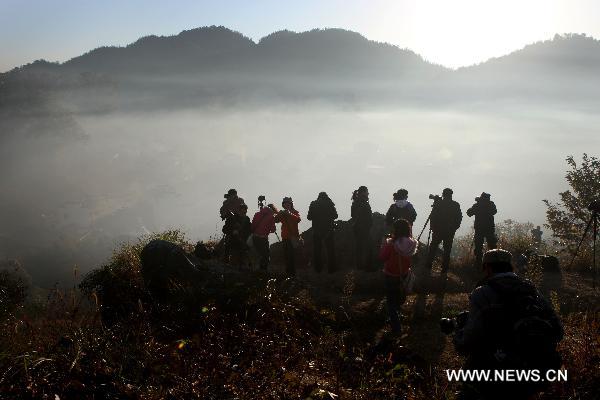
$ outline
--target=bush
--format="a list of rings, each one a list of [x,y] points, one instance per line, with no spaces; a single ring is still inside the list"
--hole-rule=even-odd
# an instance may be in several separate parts
[[[560,202],[554,203],[544,199],[547,209],[546,213],[548,222],[547,226],[552,229],[554,237],[557,239],[557,243],[564,252],[569,255],[574,253],[577,246],[583,236],[588,223],[591,219],[592,214],[588,207],[593,200],[600,200],[600,159],[583,154],[582,161],[579,165],[571,155],[566,160],[570,168],[565,177],[570,187],[569,190],[559,193]],[[582,244],[578,258],[580,267],[590,267],[592,259],[592,232],[588,232],[586,237]]]

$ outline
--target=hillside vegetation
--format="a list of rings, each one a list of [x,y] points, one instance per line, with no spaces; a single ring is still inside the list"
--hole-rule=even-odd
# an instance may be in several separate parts
[[[153,303],[140,275],[140,251],[150,239],[158,237],[175,242],[190,250],[192,245],[176,230],[140,239],[137,243],[123,245],[106,265],[86,276],[76,289],[50,291],[45,299],[23,304],[20,296],[3,297],[3,303],[9,299],[14,306],[3,314],[1,327],[0,390],[6,398],[137,398],[141,399],[178,398],[220,399],[225,398],[310,398],[314,399],[363,398],[453,399],[458,386],[448,383],[443,370],[462,366],[462,358],[454,351],[451,341],[439,331],[438,318],[453,315],[467,306],[467,293],[477,275],[464,254],[456,259],[447,280],[437,278],[437,265],[431,281],[422,284],[404,305],[405,333],[399,338],[388,335],[379,272],[370,273],[346,270],[332,275],[316,275],[307,269],[300,270],[298,280],[285,279],[277,271],[269,274],[227,266],[216,260],[198,262],[198,281],[181,283],[174,301],[163,305]],[[565,325],[566,336],[560,348],[570,380],[551,387],[540,399],[594,399],[600,394],[598,364],[600,360],[600,321],[598,296],[591,290],[589,277],[564,270],[562,286],[549,294]],[[539,267],[534,266],[527,275],[541,284]],[[505,235],[505,242],[518,238]]]

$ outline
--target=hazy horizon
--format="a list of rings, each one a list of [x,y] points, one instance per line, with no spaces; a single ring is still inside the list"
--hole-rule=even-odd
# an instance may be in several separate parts
[[[224,2],[194,2],[186,0],[164,4],[135,1],[124,3],[84,3],[68,0],[34,5],[13,0],[3,0],[3,11],[0,15],[0,71],[5,71],[41,59],[64,62],[91,49],[103,46],[123,46],[147,35],[171,35],[201,26],[219,25],[228,27],[249,37],[256,42],[271,33],[286,29],[300,33],[316,28],[339,27],[360,33],[369,39],[413,50],[430,62],[452,68],[474,65],[490,59],[508,54],[528,44],[550,39],[556,34],[583,33],[596,38],[600,37],[600,6],[591,0],[563,1],[502,1],[481,3],[470,0],[461,0],[446,4],[433,1],[372,1],[288,2],[284,5],[271,0],[255,4],[232,0]]]

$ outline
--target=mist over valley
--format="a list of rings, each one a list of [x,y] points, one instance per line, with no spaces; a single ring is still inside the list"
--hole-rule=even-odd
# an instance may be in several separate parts
[[[303,218],[319,191],[327,191],[337,206],[341,219],[350,219],[350,193],[360,185],[369,186],[373,211],[385,212],[395,191],[404,186],[419,215],[415,225],[421,229],[431,207],[427,195],[451,186],[464,212],[483,190],[491,194],[498,207],[497,220],[510,219],[542,225],[546,217],[542,199],[554,199],[564,188],[565,157],[596,152],[600,147],[598,104],[600,45],[595,39],[579,35],[560,35],[482,64],[454,70],[428,63],[411,51],[368,40],[356,33],[335,29],[295,33],[286,31],[275,33],[256,43],[238,33],[218,26],[185,31],[173,37],[146,37],[126,47],[100,48],[61,64],[40,61],[0,74],[0,256],[0,260],[18,259],[39,285],[67,284],[74,264],[86,271],[104,262],[118,242],[168,228],[180,228],[195,241],[220,236],[221,223],[218,212],[224,193],[233,186],[246,201],[253,215],[258,194],[277,205],[289,194]],[[465,216],[460,232],[467,233],[473,221]],[[311,225],[303,220],[301,231]]]

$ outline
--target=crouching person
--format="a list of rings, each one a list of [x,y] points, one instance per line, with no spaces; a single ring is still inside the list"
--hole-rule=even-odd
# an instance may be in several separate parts
[[[391,236],[384,238],[380,251],[380,258],[384,263],[384,268],[383,270],[386,294],[387,305],[391,326],[392,333],[400,333],[401,329],[400,314],[401,308],[406,299],[405,280],[408,276],[411,266],[411,257],[416,253],[417,247],[417,241],[410,235],[411,227],[409,222],[404,219],[399,219],[394,222]]]
[[[459,314],[457,321],[443,320],[442,328],[447,334],[455,327],[454,342],[457,351],[468,357],[464,369],[471,370],[487,370],[496,375],[502,377],[514,371],[522,371],[530,374],[536,372],[543,381],[547,371],[560,369],[561,359],[556,346],[563,336],[562,324],[552,307],[531,282],[520,277],[513,272],[511,252],[500,249],[494,249],[485,253],[482,260],[485,277],[470,295],[470,311]],[[495,382],[488,381],[464,382],[459,399],[527,399],[544,388],[542,381],[514,381],[495,379]],[[449,325],[451,329],[444,329],[444,325]]]

